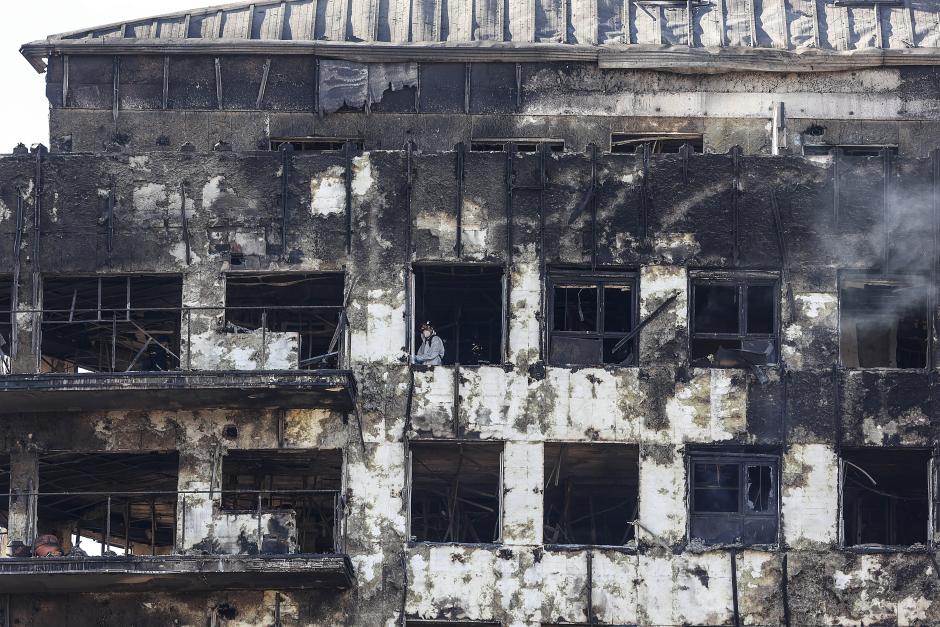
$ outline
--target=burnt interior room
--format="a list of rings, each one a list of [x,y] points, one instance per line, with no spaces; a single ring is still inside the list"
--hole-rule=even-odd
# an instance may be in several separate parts
[[[627,545],[636,536],[632,522],[638,518],[639,452],[636,445],[598,443],[584,444],[558,443],[546,443],[544,450],[544,543],[551,544]]]
[[[161,555],[172,553],[175,541],[179,456],[176,452],[122,453],[88,453],[58,452],[39,456],[39,496],[37,506],[37,535],[54,535],[64,554],[74,554],[75,547],[90,555],[106,554]]]
[[[930,454],[929,450],[876,448],[843,450],[843,482],[842,507],[844,542],[846,546],[882,545],[893,546],[907,546],[927,543],[929,520],[929,468]]]
[[[239,450],[229,450],[222,461],[222,509],[229,512],[257,513],[260,505],[261,512],[278,512],[293,517],[298,536],[294,539],[283,537],[284,529],[269,529],[262,542],[262,552],[273,553],[295,552],[306,553],[335,553],[335,536],[337,499],[342,483],[342,451],[338,449],[288,450]]]
[[[779,494],[779,456],[775,454],[755,453],[737,453],[706,450],[693,452],[689,461],[690,484],[690,538],[706,544],[769,545],[777,542],[779,518],[778,508]]]
[[[714,367],[751,367],[775,363],[777,359],[777,340],[776,336],[778,303],[777,284],[773,279],[714,280],[702,278],[693,281],[691,295],[691,330],[690,353],[693,364]]]
[[[248,332],[264,328],[269,332],[296,333],[299,337],[299,367],[303,369],[331,368],[337,366],[342,342],[342,326],[340,322],[343,314],[344,292],[344,277],[342,273],[280,273],[276,274],[226,274],[226,319],[224,329],[233,333]]]
[[[500,535],[500,487],[502,443],[439,442],[412,442],[410,446],[410,494],[411,540],[419,542],[444,542],[487,543],[498,542]]]
[[[111,275],[94,277],[49,276],[43,278],[43,304],[41,349],[42,371],[57,372],[109,372],[178,370],[180,366],[182,279],[180,275]]]
[[[503,270],[500,266],[414,266],[416,329],[416,349],[420,346],[421,338],[420,325],[429,321],[443,342],[446,351],[441,363],[448,365],[458,363],[462,365],[494,364],[501,362],[502,349],[503,315]]]
[[[615,133],[611,135],[611,153],[636,153],[641,147],[645,147],[648,154],[655,154],[678,153],[683,145],[689,145],[691,153],[704,153],[704,142],[702,134],[692,133],[658,133],[654,132],[644,133],[632,132],[628,133]]]
[[[10,373],[10,358],[12,339],[12,280],[8,277],[0,276],[0,375]]]
[[[927,368],[929,331],[928,306],[929,284],[912,277],[905,279],[893,279],[847,275],[840,278],[840,355],[843,368]]]
[[[575,271],[554,271],[549,279],[550,287],[548,296],[550,313],[548,346],[549,362],[553,365],[565,366],[610,364],[631,365],[637,363],[637,338],[628,339],[627,335],[633,330],[638,314],[638,306],[635,276],[614,273],[594,274]]]

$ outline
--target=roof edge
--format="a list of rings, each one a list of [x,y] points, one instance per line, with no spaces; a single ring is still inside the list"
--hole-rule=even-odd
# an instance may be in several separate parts
[[[619,44],[599,46],[549,43],[485,42],[343,42],[322,40],[166,39],[141,39],[125,38],[109,40],[41,40],[22,45],[20,52],[40,74],[47,68],[43,59],[54,55],[81,54],[125,55],[142,54],[184,55],[203,54],[314,55],[357,62],[506,62],[581,61],[596,62],[601,69],[646,69],[688,74],[746,72],[790,73],[795,72],[826,72],[901,66],[940,66],[940,48],[872,49],[841,51],[810,49],[799,51],[745,47],[699,48],[642,44]]]

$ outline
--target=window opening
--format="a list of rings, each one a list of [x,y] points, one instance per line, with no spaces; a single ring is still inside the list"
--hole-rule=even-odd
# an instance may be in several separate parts
[[[181,333],[182,280],[179,275],[104,275],[84,277],[51,276],[43,278],[43,300],[41,354],[41,371],[46,372],[109,372],[178,370]]]
[[[930,451],[877,448],[877,449],[844,450],[842,506],[844,541],[845,546],[907,546],[928,543],[930,501],[928,491]]]
[[[634,329],[638,314],[637,283],[635,275],[619,273],[595,273],[571,271],[553,271],[549,278],[549,362],[554,365],[595,365],[606,364],[633,365],[637,363],[638,341],[636,337],[619,348],[616,345]]]
[[[299,273],[278,273],[274,274],[230,274],[226,276],[226,305],[224,331],[231,333],[248,333],[262,329],[267,333],[278,333],[295,343],[298,354],[298,362],[300,369],[312,369],[338,367],[343,329],[341,324],[344,301],[344,277],[342,273],[303,274]]]
[[[51,555],[92,556],[139,555],[168,555],[174,551],[175,544],[179,458],[176,452],[130,453],[81,453],[64,452],[41,455],[39,459],[39,494],[37,500],[36,539],[31,548],[31,555],[39,557]]]
[[[221,505],[224,513],[223,520],[230,520],[232,527],[250,518],[256,526],[260,507],[263,528],[261,553],[335,553],[335,531],[337,524],[342,472],[342,452],[336,449],[300,451],[238,449],[228,451],[222,462],[222,484]],[[252,536],[249,551],[257,550],[257,539]]]
[[[885,149],[896,157],[899,148],[895,145],[888,145],[872,144],[868,145],[860,144],[853,145],[849,144],[803,144],[803,155],[811,161],[823,164],[830,163],[837,153],[845,157],[880,157]]]
[[[848,274],[840,278],[840,351],[842,366],[849,368],[908,368],[921,369],[927,367],[929,327],[928,308],[929,282],[915,277],[896,279],[870,278]]]
[[[767,381],[766,374],[758,367],[777,363],[777,337],[779,301],[778,296],[778,283],[775,278],[729,277],[719,279],[693,278],[691,300],[691,358],[693,365],[707,367],[750,368],[762,383]]]
[[[751,455],[694,453],[690,458],[691,511],[690,516],[690,538],[709,544],[726,544],[759,545],[774,544],[777,540],[778,518],[778,457],[774,455]]]
[[[632,522],[638,518],[638,489],[639,459],[637,446],[618,444],[588,444],[546,443],[544,449],[544,543],[552,544],[626,545],[635,538]]]
[[[414,270],[416,326],[415,331],[417,357],[422,357],[422,326],[428,322],[443,343],[444,353],[440,363],[447,365],[458,363],[462,365],[495,364],[502,362],[503,304],[503,269],[495,266],[416,266]]]
[[[698,133],[661,133],[651,132],[649,133],[615,133],[611,135],[611,153],[636,153],[639,147],[644,146],[649,154],[655,154],[678,153],[683,145],[689,145],[693,153],[704,153],[703,135]]]
[[[353,150],[360,151],[364,148],[362,140],[357,139],[314,137],[302,137],[300,138],[271,138],[269,144],[270,150],[274,151],[278,151],[285,145],[289,145],[297,152],[338,152],[343,151],[346,143],[350,143]]]
[[[429,442],[412,442],[410,450],[411,485],[410,491],[411,541],[428,542],[493,543],[500,539],[501,469],[502,443]]]

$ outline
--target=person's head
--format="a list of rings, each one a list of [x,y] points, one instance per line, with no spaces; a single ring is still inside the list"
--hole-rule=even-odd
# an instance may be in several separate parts
[[[422,324],[420,328],[421,333],[424,338],[430,338],[434,333],[434,329],[429,321]]]

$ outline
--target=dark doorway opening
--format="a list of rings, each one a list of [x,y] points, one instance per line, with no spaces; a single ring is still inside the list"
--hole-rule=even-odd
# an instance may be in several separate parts
[[[544,509],[544,543],[552,544],[625,545],[635,538],[633,523],[638,517],[638,494],[639,464],[638,447],[624,444],[588,444],[546,443],[544,451],[545,464]]]
[[[432,542],[492,543],[500,538],[501,464],[503,445],[500,443],[428,442],[412,442],[410,450],[411,494],[411,541]]]
[[[879,448],[843,451],[844,468],[843,479],[843,525],[845,546],[883,545],[892,546],[907,546],[927,543],[930,505],[928,480],[929,474],[930,452],[926,450],[906,450]]]

